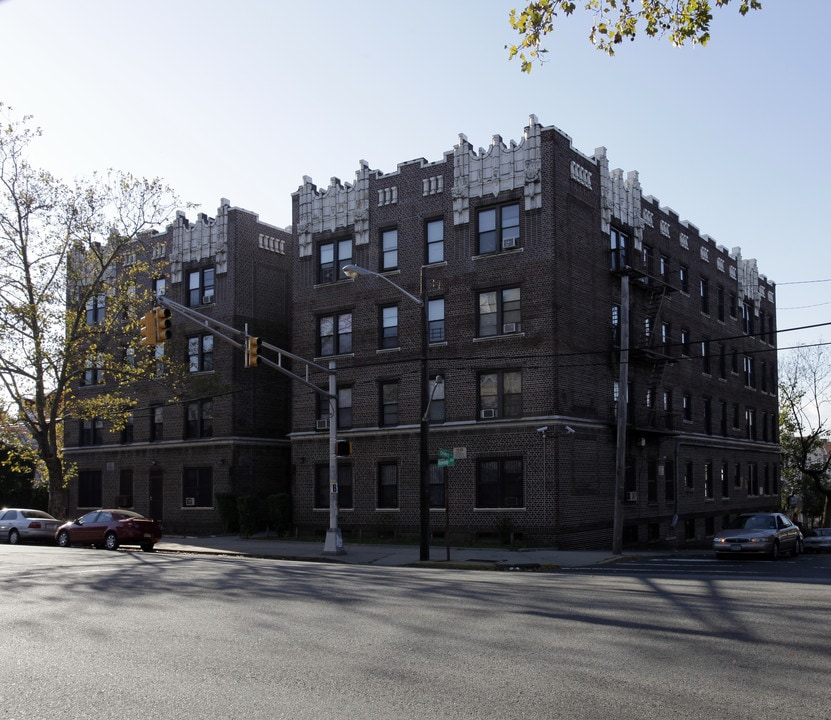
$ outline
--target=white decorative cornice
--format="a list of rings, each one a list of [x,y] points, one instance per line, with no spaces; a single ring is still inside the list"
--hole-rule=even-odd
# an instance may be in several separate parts
[[[170,226],[171,236],[169,255],[172,283],[181,282],[183,263],[212,259],[217,274],[227,273],[228,214],[231,208],[229,201],[223,197],[215,218],[210,218],[204,213],[199,213],[196,222],[190,224],[183,211],[177,211],[174,223]]]
[[[469,202],[472,197],[498,196],[500,192],[524,188],[525,210],[539,209],[542,205],[541,178],[541,128],[535,115],[531,115],[522,140],[518,143],[511,141],[509,147],[504,144],[500,135],[494,135],[487,151],[482,147],[477,154],[463,133],[459,135],[459,142],[454,148],[454,184],[452,190],[454,213],[454,225],[469,223]]]

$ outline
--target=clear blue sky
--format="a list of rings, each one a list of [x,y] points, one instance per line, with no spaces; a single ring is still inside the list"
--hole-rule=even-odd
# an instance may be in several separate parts
[[[570,135],[576,148],[587,155],[605,145],[612,167],[638,171],[643,189],[727,248],[741,247],[744,257],[757,258],[760,272],[778,284],[779,329],[831,321],[831,265],[827,248],[830,152],[826,129],[831,115],[831,49],[816,30],[831,27],[831,0],[764,0],[764,9],[741,18],[735,5],[716,11],[709,46],[673,49],[666,40],[640,38],[609,58],[588,44],[589,18],[584,12],[564,21],[548,42],[550,60],[527,77],[502,47],[514,41],[506,17],[515,0],[318,0],[314,2],[267,0],[0,0],[0,99],[44,129],[34,161],[66,179],[113,167],[139,175],[163,177],[185,199],[212,216],[222,196],[280,227],[291,223],[291,195],[308,175],[321,188],[334,176],[351,183],[362,159],[383,173],[410,159],[440,160],[464,132],[475,147],[487,146],[495,133],[519,141],[530,114]],[[831,338],[831,327],[780,335],[780,347]]]

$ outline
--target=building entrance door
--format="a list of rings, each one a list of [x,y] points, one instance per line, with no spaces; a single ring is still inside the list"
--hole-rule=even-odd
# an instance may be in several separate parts
[[[163,487],[163,470],[154,468],[150,470],[149,479],[149,516],[161,523],[164,518]]]

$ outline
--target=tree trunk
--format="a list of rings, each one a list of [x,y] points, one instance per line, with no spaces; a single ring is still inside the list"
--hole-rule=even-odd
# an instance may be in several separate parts
[[[49,508],[50,514],[59,519],[67,519],[68,504],[67,501],[67,490],[64,486],[64,481],[63,466],[59,457],[51,457],[44,460],[48,472]]]

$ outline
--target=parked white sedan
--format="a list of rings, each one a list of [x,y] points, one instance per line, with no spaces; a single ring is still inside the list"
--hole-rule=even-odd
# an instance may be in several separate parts
[[[804,548],[806,552],[831,552],[831,528],[816,528],[807,532],[804,541]]]
[[[60,522],[55,518],[42,510],[13,508],[5,508],[0,511],[0,541],[5,540],[11,544],[17,544],[24,541],[33,540],[45,540],[54,542],[54,534]]]

